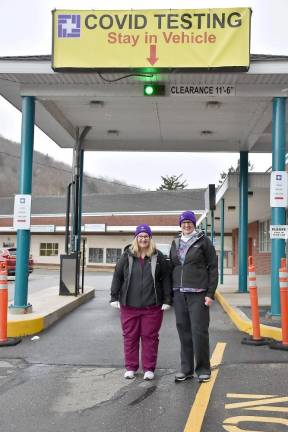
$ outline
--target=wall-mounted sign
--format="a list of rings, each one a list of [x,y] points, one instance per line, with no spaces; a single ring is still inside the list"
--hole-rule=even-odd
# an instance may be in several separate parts
[[[232,68],[247,70],[250,63],[250,32],[251,8],[234,8],[221,9],[153,10],[104,10],[100,11],[94,10],[87,11],[81,10],[53,10],[53,53],[52,66],[55,71],[70,70],[105,69],[149,68],[153,67],[160,68]]]
[[[14,209],[13,226],[15,230],[21,229],[25,230],[29,230],[30,228],[31,206],[31,195],[27,194],[23,194],[21,195],[15,195],[14,205]]]
[[[55,232],[55,226],[53,225],[31,225],[31,232]]]
[[[270,228],[270,239],[285,239],[285,241],[288,237],[288,226],[286,225],[271,225]]]
[[[85,224],[84,227],[84,231],[87,232],[105,232],[105,224]]]
[[[288,173],[285,171],[272,171],[271,173],[270,192],[270,206],[273,207],[287,207],[287,201],[288,197],[287,190],[288,184],[287,177]]]
[[[170,85],[170,95],[181,96],[192,96],[217,97],[236,96],[236,90],[234,85],[224,85],[220,84],[216,85],[207,85],[203,84],[201,85],[197,84],[193,85],[189,85],[185,84],[186,85]]]

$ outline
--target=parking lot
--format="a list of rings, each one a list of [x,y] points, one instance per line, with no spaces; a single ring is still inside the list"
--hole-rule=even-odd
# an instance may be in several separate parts
[[[0,408],[1,430],[8,432],[19,430],[26,432],[83,431],[94,432],[131,431],[209,432],[257,430],[267,432],[284,432],[287,428],[287,387],[286,383],[287,353],[271,350],[267,347],[251,347],[241,344],[243,335],[231,324],[230,320],[218,304],[214,303],[211,312],[211,355],[216,352],[220,344],[223,348],[223,359],[215,365],[212,382],[199,385],[195,379],[178,384],[174,384],[174,373],[179,369],[179,345],[173,310],[166,312],[160,335],[159,357],[155,381],[145,383],[141,370],[134,381],[128,381],[123,378],[122,338],[118,311],[109,307],[109,288],[112,274],[91,272],[86,275],[86,286],[94,286],[96,290],[94,299],[80,307],[40,334],[37,340],[28,337],[15,347],[0,349]],[[56,284],[59,276],[57,271],[36,270],[30,278],[31,289],[41,289],[51,283]]]
[[[60,280],[59,270],[45,269],[36,269],[29,275],[29,293],[33,293],[46,288],[53,286],[59,286],[59,278]],[[110,286],[112,274],[111,272],[91,272],[85,272],[85,285],[97,289],[101,286],[101,290],[102,288],[108,289]],[[9,301],[13,301],[15,282],[15,277],[9,277],[8,280],[9,297]]]

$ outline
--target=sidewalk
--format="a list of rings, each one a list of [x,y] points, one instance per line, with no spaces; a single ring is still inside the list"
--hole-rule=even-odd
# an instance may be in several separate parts
[[[238,293],[238,275],[224,275],[224,284],[218,286],[216,294],[216,299],[227,313],[232,321],[239,330],[252,335],[251,311],[249,293]],[[260,317],[260,322],[261,336],[274,339],[280,341],[282,340],[281,322],[278,318],[274,320],[268,318],[267,313],[269,313],[271,303],[270,292],[270,288],[271,284],[270,279],[270,275],[264,276],[257,276],[258,298]]]
[[[53,287],[47,288],[34,293],[30,294],[28,300],[32,305],[32,313],[22,314],[12,314],[8,312],[8,327],[7,331],[8,337],[14,337],[31,335],[36,334],[42,331],[82,304],[87,302],[95,296],[95,292],[94,288],[85,287],[85,292],[76,297],[74,296],[59,296],[59,289],[58,285]]]

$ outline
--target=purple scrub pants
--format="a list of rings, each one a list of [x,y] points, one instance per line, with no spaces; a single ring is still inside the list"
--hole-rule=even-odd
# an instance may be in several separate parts
[[[151,306],[143,308],[138,308],[121,305],[120,314],[124,343],[125,369],[133,371],[137,371],[139,367],[139,345],[141,339],[141,359],[143,371],[154,371],[156,367],[159,339],[159,332],[163,318],[163,311],[161,310],[161,306]]]

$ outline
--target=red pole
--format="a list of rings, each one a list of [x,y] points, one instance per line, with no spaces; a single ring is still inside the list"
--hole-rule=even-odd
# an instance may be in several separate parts
[[[1,263],[0,268],[0,342],[6,342],[7,340],[7,319],[8,299],[8,291],[7,272],[6,263]]]

